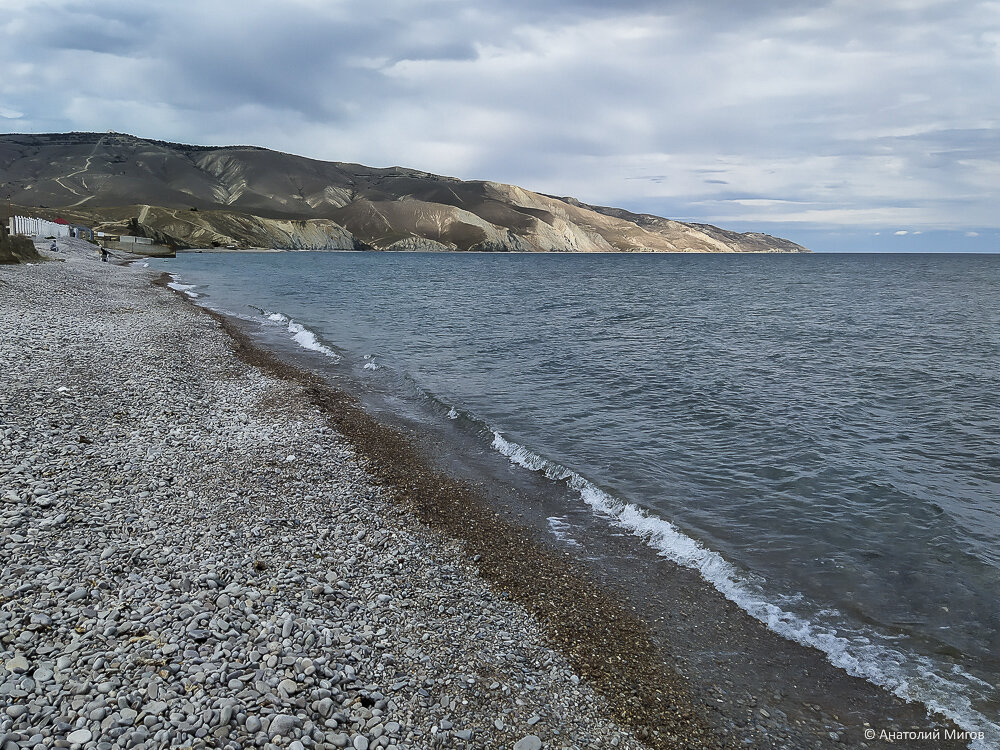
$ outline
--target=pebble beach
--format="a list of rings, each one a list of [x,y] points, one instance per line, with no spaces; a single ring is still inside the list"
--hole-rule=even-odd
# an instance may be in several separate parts
[[[458,542],[429,528],[388,496],[353,447],[302,394],[300,384],[268,374],[233,356],[233,342],[216,320],[153,282],[155,275],[141,264],[101,263],[92,245],[68,239],[44,263],[0,268],[0,378],[0,748],[355,748],[643,748],[632,732],[618,724],[606,698],[589,687],[528,612],[482,579]]]

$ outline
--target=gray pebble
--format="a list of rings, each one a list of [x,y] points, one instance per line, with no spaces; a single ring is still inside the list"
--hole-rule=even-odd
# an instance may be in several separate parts
[[[535,735],[527,735],[514,744],[514,750],[541,750],[543,745],[541,739]]]
[[[29,662],[21,653],[5,661],[5,669],[10,672],[20,673],[27,672],[29,668]]]
[[[277,714],[271,720],[268,728],[268,732],[272,737],[279,736],[289,737],[299,722],[295,717],[284,714]]]
[[[89,742],[92,738],[92,733],[87,728],[81,728],[71,733],[67,736],[67,740],[71,743],[76,744],[81,744]]]

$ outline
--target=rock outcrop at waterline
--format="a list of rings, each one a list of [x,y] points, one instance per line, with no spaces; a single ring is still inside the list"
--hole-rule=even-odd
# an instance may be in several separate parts
[[[0,170],[4,191],[15,205],[53,214],[112,232],[139,231],[178,247],[245,246],[311,249],[580,252],[809,252],[794,242],[757,233],[742,233],[582,203],[574,199],[537,194],[519,187],[486,181],[465,181],[398,167],[383,169],[354,164],[320,161],[251,146],[205,147],[151,141],[120,133],[0,134]]]

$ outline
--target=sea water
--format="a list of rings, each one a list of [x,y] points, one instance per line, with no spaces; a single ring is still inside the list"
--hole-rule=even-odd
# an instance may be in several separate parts
[[[579,492],[579,503],[617,528],[634,534],[669,559],[691,568],[753,616],[788,638],[822,649],[837,666],[947,714],[968,730],[986,732],[986,746],[1000,743],[1000,256],[940,255],[526,255],[336,253],[204,254],[150,263],[174,274],[207,304],[275,326],[304,346],[329,355],[331,367],[353,368],[355,375],[411,387],[448,408],[447,416],[480,423],[492,449]],[[552,518],[552,536],[573,539],[567,518]]]

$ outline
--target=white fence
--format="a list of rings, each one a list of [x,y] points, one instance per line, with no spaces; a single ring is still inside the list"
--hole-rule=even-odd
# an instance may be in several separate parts
[[[36,218],[20,216],[12,216],[10,220],[9,229],[11,235],[20,234],[28,236],[55,237],[70,237],[70,226]]]

